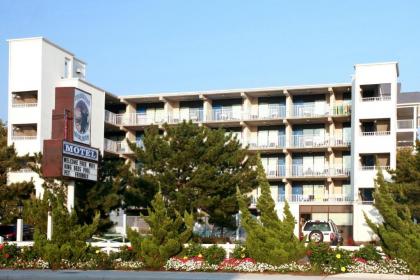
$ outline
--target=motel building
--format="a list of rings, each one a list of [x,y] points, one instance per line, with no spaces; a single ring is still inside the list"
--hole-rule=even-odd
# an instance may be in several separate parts
[[[212,128],[223,128],[237,137],[253,153],[260,153],[279,216],[282,216],[284,202],[288,200],[292,212],[298,222],[294,231],[298,236],[302,221],[313,219],[332,219],[343,232],[344,240],[366,242],[372,240],[372,234],[363,216],[363,211],[374,221],[380,221],[380,216],[372,204],[373,200],[374,179],[378,169],[384,170],[385,178],[390,177],[386,170],[396,168],[396,152],[399,147],[412,146],[416,139],[420,104],[420,93],[401,93],[398,81],[399,69],[397,62],[383,62],[355,65],[352,79],[344,83],[325,83],[310,85],[287,86],[153,94],[143,94],[128,96],[116,95],[88,82],[86,64],[72,53],[42,37],[9,40],[8,137],[8,144],[14,144],[19,155],[42,152],[47,155],[55,144],[43,145],[58,139],[62,140],[64,134],[78,129],[83,135],[83,104],[70,112],[78,122],[65,122],[64,116],[79,97],[90,105],[89,118],[90,133],[88,141],[81,135],[71,133],[73,142],[78,144],[69,148],[72,153],[77,145],[91,147],[91,153],[98,151],[107,158],[123,158],[131,162],[133,154],[124,139],[129,139],[141,147],[145,129],[151,125],[176,124],[186,120]],[[24,169],[8,174],[9,183],[34,179],[37,195],[42,195],[42,180],[30,170]],[[251,208],[255,208],[259,190],[252,191]],[[74,158],[66,158],[66,164],[74,164]],[[56,164],[60,170],[63,163],[57,160]],[[86,174],[82,176],[96,176],[96,174]]]

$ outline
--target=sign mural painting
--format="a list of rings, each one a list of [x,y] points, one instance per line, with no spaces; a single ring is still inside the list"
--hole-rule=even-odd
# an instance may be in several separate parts
[[[91,137],[91,108],[92,110],[91,101],[92,99],[90,94],[84,92],[76,89],[74,99],[74,122],[73,137],[74,141],[85,144],[90,145]]]

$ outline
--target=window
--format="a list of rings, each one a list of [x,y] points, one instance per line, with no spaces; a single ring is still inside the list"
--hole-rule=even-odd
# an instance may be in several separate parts
[[[64,68],[64,78],[69,78],[70,70],[70,59],[66,58],[65,57]]]
[[[373,196],[374,189],[372,188],[360,188],[359,191],[360,199],[364,202],[373,202],[374,199]]]
[[[331,229],[328,223],[326,222],[309,222],[305,224],[304,231],[312,231],[316,230],[323,231],[330,231]]]

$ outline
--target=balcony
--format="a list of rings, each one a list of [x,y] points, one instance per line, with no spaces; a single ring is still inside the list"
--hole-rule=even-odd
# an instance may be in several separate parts
[[[120,154],[132,154],[133,152],[130,148],[126,140],[117,141],[105,138],[104,139],[104,150],[111,153]],[[144,148],[144,144],[142,140],[136,140],[135,142],[136,146],[140,148]]]
[[[353,201],[353,200],[352,196],[348,195],[338,194],[319,194],[307,195],[300,194],[296,195],[291,195],[288,197],[288,201],[292,203],[310,203],[314,202],[317,203],[321,202],[326,203],[324,202],[331,203],[348,203]]]
[[[35,89],[35,91],[31,91],[15,92],[12,93],[12,108],[30,108],[37,107],[38,103],[38,93]]]
[[[116,123],[121,125],[130,126],[144,126],[154,124],[161,124],[167,121],[166,117],[162,115],[148,115],[145,113],[131,113],[129,114],[125,113],[127,114],[118,114],[116,118]]]
[[[12,103],[12,108],[32,108],[37,107],[38,103]]]
[[[277,141],[276,141],[250,142],[249,145],[249,149],[252,150],[271,150],[284,149],[282,148],[286,147],[285,136],[281,135],[283,136],[279,136]]]
[[[330,107],[330,115],[333,116],[347,116],[351,114],[351,105],[349,104],[341,104],[339,105],[335,105]]]
[[[286,117],[286,106],[282,105],[274,105],[276,106],[271,105],[266,112],[261,111],[253,113],[254,112],[248,112],[244,114],[244,120],[268,120],[284,118]]]
[[[368,132],[361,132],[361,135],[364,136],[386,136],[390,135],[390,131],[370,131]]]
[[[189,112],[186,114],[181,116],[181,114],[174,114],[170,116],[169,115],[168,122],[170,124],[176,124],[181,123],[185,120],[187,122],[191,121],[195,123],[204,121],[203,120],[203,109],[201,108],[192,108],[194,109],[189,109]]]
[[[242,111],[237,111],[230,109],[223,108],[221,109],[213,109],[211,113],[210,119],[206,121],[240,121],[242,118]]]
[[[293,105],[292,108],[291,116],[290,117],[304,118],[319,117],[323,117],[328,116],[329,112],[329,110],[327,110],[326,106],[323,105],[319,106],[308,104],[302,104],[297,105]]]
[[[321,166],[312,167],[308,167],[301,165],[292,165],[290,172],[290,177],[294,177],[305,178],[305,177],[312,178],[336,177],[343,177],[345,178],[350,176],[350,170],[349,168],[341,167],[332,167],[324,166],[324,168],[320,167]]]
[[[412,119],[407,119],[403,120],[397,120],[397,128],[400,129],[413,129],[414,127],[414,120]]]
[[[383,96],[367,97],[362,97],[362,102],[372,102],[385,101],[389,101],[391,100],[391,96],[389,95],[381,95]]]
[[[19,141],[36,140],[37,138],[37,136],[35,135],[12,135],[11,139],[14,141]]]
[[[110,111],[106,110],[105,111],[105,122],[110,124],[117,125],[118,125],[117,121],[117,117],[118,115]]]
[[[351,143],[351,140],[344,137],[342,135],[330,136],[327,134],[322,135],[292,135],[289,143],[288,148],[301,149],[311,148],[310,149],[316,148],[339,147],[349,147]]]
[[[268,167],[266,171],[267,180],[268,179],[274,179],[281,178],[286,176],[286,169],[284,165],[279,165],[279,166],[272,168]]]

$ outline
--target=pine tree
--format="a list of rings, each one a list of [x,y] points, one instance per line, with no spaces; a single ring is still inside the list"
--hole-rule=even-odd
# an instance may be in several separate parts
[[[376,189],[374,193],[374,206],[377,208],[383,219],[383,223],[377,224],[373,223],[365,213],[365,218],[368,224],[373,231],[379,238],[384,252],[391,257],[400,258],[407,262],[413,273],[420,273],[420,225],[413,222],[408,206],[400,205],[397,204],[394,199],[391,190],[395,183],[386,182],[381,171],[379,171],[375,181]]]
[[[168,259],[176,255],[181,252],[184,243],[188,242],[192,234],[193,220],[193,216],[185,212],[183,218],[177,212],[175,218],[171,218],[168,213],[162,194],[158,192],[151,203],[152,208],[148,208],[148,216],[144,218],[150,227],[150,235],[143,236],[135,231],[131,230],[128,231],[128,236],[134,249],[144,262],[148,268],[157,269],[162,268]]]
[[[236,196],[236,186],[240,187],[241,191],[245,193],[251,191],[257,184],[255,171],[253,167],[256,161],[254,156],[249,154],[238,141],[225,134],[224,130],[214,130],[191,123],[184,122],[175,126],[163,125],[166,133],[162,136],[157,126],[146,129],[144,140],[144,149],[138,148],[134,145],[130,145],[135,152],[137,162],[139,162],[137,173],[138,177],[152,182],[155,186],[160,184],[162,193],[169,203],[171,213],[176,210],[181,213],[185,211],[195,214],[198,208],[209,214],[209,222],[221,228],[235,228],[235,222],[234,215],[239,211]]]
[[[7,180],[8,172],[17,170],[26,166],[27,157],[18,157],[14,146],[7,146],[7,129],[3,122],[0,119],[0,223],[11,223],[15,221],[18,215],[17,208],[17,204],[19,200],[26,200],[30,197],[34,190],[34,186],[32,182],[25,182],[8,184]]]
[[[82,225],[78,223],[77,215],[75,211],[69,213],[65,205],[65,195],[62,190],[55,191],[45,191],[43,199],[33,199],[30,205],[34,208],[42,209],[47,205],[51,205],[52,211],[52,219],[53,223],[52,240],[47,240],[44,225],[35,224],[34,244],[34,248],[41,258],[49,262],[52,268],[59,266],[63,259],[73,262],[85,261],[89,259],[91,248],[86,242],[90,239],[97,230],[99,222],[99,214],[95,215],[92,223],[88,225],[86,224]],[[33,218],[36,220],[46,219],[47,212],[36,212],[31,215],[40,215]]]
[[[248,208],[245,197],[238,191],[238,196],[239,206],[242,213],[241,220],[241,225],[245,229],[247,236],[245,245],[249,255],[257,261],[275,265],[286,263],[301,258],[304,253],[304,244],[297,239],[293,232],[296,221],[290,211],[288,203],[285,201],[283,221],[278,218],[275,208],[275,203],[271,196],[270,187],[260,160],[259,159],[257,167],[257,177],[261,190],[261,194],[258,199],[257,204],[257,208],[260,213],[260,220],[253,218]]]

